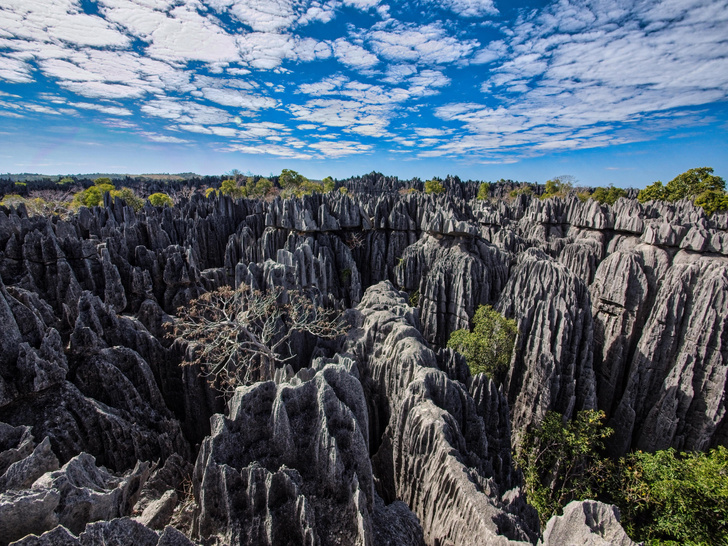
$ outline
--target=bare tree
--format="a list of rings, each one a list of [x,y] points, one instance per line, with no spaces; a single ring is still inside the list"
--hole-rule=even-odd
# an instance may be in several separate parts
[[[197,364],[201,366],[210,383],[224,391],[229,392],[239,385],[272,378],[275,368],[296,357],[290,350],[291,335],[298,332],[305,332],[321,338],[332,339],[344,334],[347,328],[339,315],[313,303],[310,298],[298,291],[286,291],[278,287],[265,292],[254,290],[243,284],[238,288],[223,287],[205,294],[178,309],[178,316],[174,328],[174,336],[183,338],[192,344],[192,359],[185,363],[189,365]]]

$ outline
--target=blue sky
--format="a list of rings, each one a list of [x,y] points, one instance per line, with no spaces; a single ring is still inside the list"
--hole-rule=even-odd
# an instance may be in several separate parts
[[[414,0],[406,3],[372,0],[2,0],[0,10],[0,172],[80,173],[93,172],[192,172],[217,175],[232,169],[268,175],[290,167],[312,178],[354,176],[375,170],[400,177],[459,175],[462,179],[543,181],[556,175],[571,174],[585,185],[643,186],[657,179],[668,180],[688,168],[711,165],[723,178],[728,176],[728,0],[558,0],[554,2],[479,0]]]

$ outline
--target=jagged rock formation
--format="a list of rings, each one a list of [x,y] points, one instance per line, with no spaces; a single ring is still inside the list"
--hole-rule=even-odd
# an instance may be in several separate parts
[[[498,484],[492,460],[488,456],[488,440],[482,418],[478,411],[487,408],[486,403],[478,407],[462,384],[451,380],[437,366],[437,357],[421,337],[412,309],[390,283],[384,282],[369,288],[359,308],[361,318],[357,326],[361,331],[348,341],[347,348],[356,358],[370,400],[376,400],[378,405],[370,410],[374,420],[371,431],[380,438],[374,459],[380,488],[385,500],[404,500],[421,521],[426,543],[476,544],[483,542],[508,544],[509,540],[528,541],[533,539],[536,527],[535,516],[517,490],[507,492],[508,482]]]
[[[596,407],[595,379],[592,364],[593,330],[591,308],[588,291],[583,282],[565,267],[534,249],[523,253],[498,302],[498,310],[506,316],[517,320],[519,332],[505,386],[511,408],[512,426],[517,432],[516,437],[531,424],[540,422],[549,410],[557,411],[569,418],[578,410]]]
[[[725,402],[727,358],[728,214],[706,215],[688,202],[643,204],[622,198],[612,207],[574,198],[541,200],[526,194],[493,202],[474,200],[479,185],[447,178],[447,195],[423,195],[420,180],[405,184],[383,176],[369,175],[343,183],[350,191],[270,202],[194,196],[173,208],[146,207],[136,212],[119,199],[106,199],[103,207],[83,208],[67,220],[29,217],[24,207],[0,210],[0,421],[0,471],[0,488],[8,513],[34,505],[31,544],[91,544],[112,536],[132,537],[141,544],[183,544],[170,523],[198,538],[277,544],[291,538],[310,543],[415,544],[536,541],[537,522],[523,498],[510,454],[525,429],[553,410],[569,416],[586,407],[604,409],[616,433],[609,447],[617,455],[632,449],[703,449],[728,442]],[[306,291],[319,303],[346,308],[356,327],[342,346],[302,336],[291,344],[297,359],[272,382],[243,388],[227,406],[196,369],[182,365],[189,349],[184,340],[167,337],[177,309],[206,290],[243,282],[262,290],[275,286]],[[520,331],[507,380],[501,389],[485,376],[471,378],[461,357],[442,348],[453,330],[466,327],[478,306],[487,302],[518,322]],[[75,520],[60,508],[65,486],[42,477],[81,465],[102,491],[121,476],[145,467],[137,505],[99,504],[94,516],[106,521]],[[566,520],[582,519],[580,525],[554,522],[544,543],[598,528],[573,509]],[[607,509],[590,511],[607,527],[612,525]],[[152,475],[140,461],[160,463]]]
[[[636,543],[629,538],[619,523],[619,512],[615,507],[596,501],[573,501],[564,508],[563,516],[554,516],[548,521],[541,540],[538,546],[559,546],[567,544],[578,544],[588,546],[636,546]]]

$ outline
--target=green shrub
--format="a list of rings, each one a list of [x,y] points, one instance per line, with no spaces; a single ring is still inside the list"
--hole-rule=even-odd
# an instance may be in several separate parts
[[[487,200],[490,189],[490,183],[484,182],[486,183],[481,183],[478,189],[477,195],[476,198],[478,200]]]
[[[103,198],[104,194],[114,191],[115,187],[110,179],[106,177],[102,177],[94,180],[94,185],[82,191],[75,194],[71,205],[75,208],[81,206],[85,206],[90,208],[96,206],[101,206],[103,203]]]
[[[564,197],[573,189],[573,176],[565,175],[546,181],[544,192],[540,197],[542,200],[554,197]]]
[[[510,198],[515,198],[519,195],[523,194],[528,195],[533,195],[533,189],[530,185],[525,185],[525,186],[512,190],[508,193]]]
[[[571,501],[597,497],[603,479],[605,465],[599,454],[603,447],[603,441],[612,434],[612,430],[603,426],[604,412],[595,410],[585,410],[577,412],[573,420],[564,422],[562,415],[556,412],[548,412],[541,423],[527,432],[517,458],[517,463],[523,474],[524,489],[529,503],[537,509],[542,525]]]
[[[436,179],[427,180],[424,185],[424,189],[425,193],[430,194],[440,194],[445,193],[446,189],[440,180]]]
[[[635,452],[620,460],[618,470],[608,488],[608,501],[616,503],[620,509],[623,526],[634,539],[655,544],[728,544],[728,451],[723,445],[707,453],[678,453],[671,449],[654,453]]]
[[[415,308],[419,306],[420,297],[420,293],[418,289],[416,289],[409,295],[408,300],[408,305],[411,307]]]
[[[144,205],[144,200],[137,196],[133,190],[127,187],[124,187],[120,190],[111,190],[110,193],[112,197],[118,197],[122,199],[131,207],[136,211],[138,211],[142,209]]]
[[[324,193],[328,193],[334,190],[336,184],[332,177],[328,176],[322,180],[323,187],[323,191]]]
[[[501,383],[509,366],[518,329],[517,324],[515,320],[505,318],[489,305],[480,305],[472,319],[473,327],[472,331],[463,329],[452,332],[447,345],[463,355],[473,376],[479,373],[485,373],[497,382]]]
[[[228,179],[221,182],[220,194],[227,195],[234,199],[241,198],[246,196],[245,188],[238,186],[236,180],[232,179]]]
[[[614,205],[619,198],[627,196],[627,192],[621,188],[617,188],[612,185],[608,187],[598,187],[591,195],[592,198],[602,204]]]
[[[150,195],[148,199],[151,204],[156,207],[173,206],[173,202],[172,198],[168,195],[164,193],[159,192]]]
[[[691,199],[697,206],[701,206],[705,211],[709,215],[717,211],[728,210],[728,195],[725,191],[725,182],[723,178],[713,175],[713,169],[709,167],[702,167],[689,170],[677,176],[665,185],[658,181],[641,190],[638,195],[638,200],[643,203],[653,200],[661,200],[671,202],[686,198]]]

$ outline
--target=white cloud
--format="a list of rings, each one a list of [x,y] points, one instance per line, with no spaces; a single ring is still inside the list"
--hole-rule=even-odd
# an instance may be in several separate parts
[[[91,110],[95,110],[106,114],[118,116],[127,116],[132,115],[131,111],[123,107],[113,106],[96,103],[80,103],[69,103],[69,106],[76,108]]]
[[[28,83],[33,81],[31,74],[31,67],[26,63],[20,60],[11,58],[6,56],[0,56],[0,79],[13,83]]]
[[[116,84],[109,84],[101,82],[90,81],[84,82],[63,81],[58,84],[79,95],[89,98],[116,99],[141,98],[145,93],[144,90],[126,85]]]
[[[724,37],[728,22],[728,2],[685,1],[678,3],[561,0],[541,12],[534,12],[519,22],[508,40],[491,43],[473,58],[472,62],[491,62],[491,75],[480,88],[500,107],[469,103],[445,105],[435,110],[436,115],[445,120],[461,122],[465,131],[431,152],[446,155],[469,153],[491,154],[510,147],[530,153],[600,146],[645,139],[650,131],[659,131],[677,120],[660,118],[676,109],[724,100],[728,94],[728,44]]]
[[[109,47],[122,47],[129,44],[128,37],[102,18],[82,13],[79,3],[72,0],[4,0],[0,10],[0,27],[6,36],[13,36],[20,39],[44,42],[59,41],[80,46]]]
[[[240,60],[240,54],[235,37],[226,32],[208,18],[204,18],[192,7],[180,6],[170,11],[171,17],[167,17],[160,21],[156,29],[151,32],[151,42],[146,51],[151,56],[158,59],[182,61],[225,62],[232,62]]]
[[[236,152],[257,155],[269,155],[291,159],[311,159],[314,155],[290,147],[274,144],[257,144],[253,145],[241,144],[236,144],[222,149],[222,151],[231,152]]]
[[[343,38],[339,38],[333,44],[333,49],[335,57],[342,63],[356,69],[369,69],[379,63],[377,56],[358,45],[349,42]]]
[[[482,17],[499,14],[492,0],[439,0],[439,4],[460,16],[471,18]]]
[[[261,95],[257,95],[241,92],[237,90],[223,88],[221,89],[205,87],[201,89],[202,95],[208,100],[222,105],[250,110],[258,110],[266,108],[275,108],[278,103],[275,99]]]
[[[141,110],[147,114],[156,117],[173,120],[178,123],[185,124],[214,125],[229,123],[233,122],[233,117],[226,111],[218,108],[212,107],[189,101],[178,101],[167,99],[151,100],[142,106]]]
[[[165,143],[179,144],[184,143],[188,143],[191,141],[175,137],[166,135],[162,135],[157,133],[151,132],[143,132],[145,131],[139,133],[140,135],[149,140],[154,142]]]
[[[350,141],[340,141],[323,141],[310,144],[309,147],[317,150],[322,153],[325,157],[332,158],[344,157],[345,156],[370,152],[372,150],[372,146]]]
[[[397,62],[411,62],[429,64],[454,63],[469,56],[481,44],[475,39],[460,40],[447,34],[444,28],[438,24],[433,24],[418,26],[412,24],[408,25],[391,21],[383,25],[378,25],[375,30],[369,32],[365,35],[366,39],[376,53],[384,58]]]

